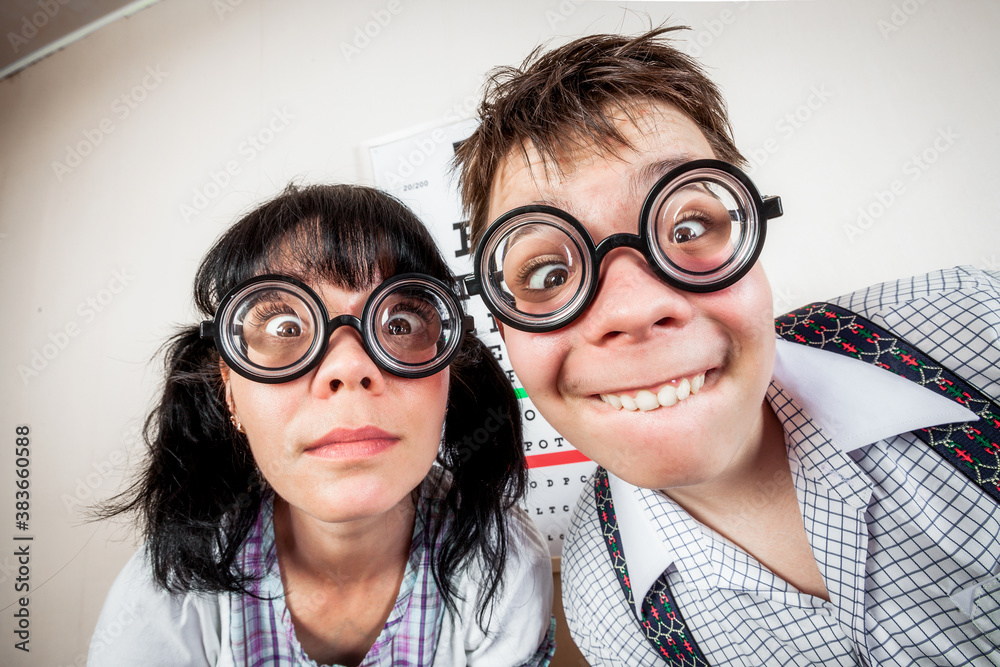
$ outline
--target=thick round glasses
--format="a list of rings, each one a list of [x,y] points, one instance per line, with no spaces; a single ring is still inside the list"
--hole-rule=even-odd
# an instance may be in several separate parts
[[[474,274],[465,279],[467,292],[480,295],[496,318],[515,329],[539,332],[553,331],[569,324],[587,308],[597,291],[602,260],[612,250],[623,246],[639,251],[661,279],[673,287],[690,292],[710,292],[728,287],[744,276],[756,262],[764,242],[767,220],[783,214],[779,197],[762,198],[749,177],[733,165],[716,160],[696,160],[677,167],[658,180],[645,199],[638,225],[638,235],[622,233],[609,236],[596,245],[583,225],[565,211],[546,205],[521,206],[501,216],[487,229],[474,258]]]
[[[446,285],[432,277],[419,274],[402,274],[382,283],[369,295],[360,318],[352,315],[340,315],[331,319],[319,296],[305,284],[293,278],[279,275],[264,275],[245,281],[228,292],[218,307],[215,319],[201,323],[201,337],[212,338],[223,360],[235,372],[251,380],[263,383],[287,382],[306,374],[320,363],[325,354],[331,334],[340,326],[349,326],[360,334],[365,351],[380,369],[403,378],[427,377],[445,368],[457,354],[464,334],[473,328],[472,318],[464,315],[457,299]]]

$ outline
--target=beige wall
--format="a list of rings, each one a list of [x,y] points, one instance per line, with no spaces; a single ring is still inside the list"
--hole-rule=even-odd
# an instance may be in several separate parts
[[[669,17],[692,26],[690,50],[700,53],[729,98],[738,143],[757,165],[752,176],[764,192],[782,195],[787,215],[772,224],[764,257],[779,311],[892,277],[959,263],[1000,268],[1000,143],[995,114],[1000,105],[1000,5],[984,0],[831,0],[736,3],[638,3],[520,0],[498,2],[387,0],[353,2],[254,0],[165,0],[127,19],[121,20],[0,83],[0,266],[5,319],[0,342],[0,507],[6,520],[0,534],[0,608],[14,603],[13,502],[15,425],[31,428],[31,654],[12,649],[12,606],[0,616],[0,664],[79,665],[111,579],[137,545],[127,528],[84,523],[79,508],[118,489],[122,471],[142,456],[135,434],[160,381],[159,366],[148,361],[174,324],[193,320],[189,291],[196,264],[210,243],[237,214],[290,181],[362,181],[367,176],[361,143],[416,124],[467,117],[484,74],[492,65],[516,63],[537,44],[599,31],[635,31]]]

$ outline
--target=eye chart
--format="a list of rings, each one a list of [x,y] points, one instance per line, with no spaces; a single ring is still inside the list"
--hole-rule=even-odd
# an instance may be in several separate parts
[[[470,135],[477,125],[473,118],[442,126],[426,127],[367,143],[373,179],[377,186],[393,194],[410,206],[428,227],[456,275],[461,277],[471,273],[473,256],[457,189],[457,177],[450,171],[455,146]],[[584,484],[596,466],[555,431],[541,416],[527,396],[511,366],[504,346],[492,316],[480,298],[463,293],[461,297],[467,312],[475,318],[477,335],[491,350],[510,379],[519,398],[524,424],[524,447],[529,469],[529,489],[524,507],[547,539],[552,557],[559,557],[572,512]]]

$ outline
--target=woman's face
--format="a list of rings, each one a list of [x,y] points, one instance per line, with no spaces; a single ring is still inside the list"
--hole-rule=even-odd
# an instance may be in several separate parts
[[[230,406],[243,425],[253,456],[264,477],[282,499],[293,507],[323,522],[344,522],[382,514],[399,505],[425,477],[437,455],[448,398],[449,374],[447,369],[426,378],[403,379],[380,370],[366,354],[359,335],[352,327],[338,327],[330,337],[326,354],[318,366],[304,376],[286,383],[266,384],[251,381],[223,367],[223,377],[227,385]],[[310,284],[320,297],[332,318],[345,313],[360,317],[370,290],[353,291],[328,283]]]

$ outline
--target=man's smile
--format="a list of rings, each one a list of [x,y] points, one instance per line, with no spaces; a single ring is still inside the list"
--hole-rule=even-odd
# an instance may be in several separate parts
[[[706,372],[701,372],[688,377],[675,378],[660,386],[617,393],[605,393],[599,394],[601,400],[607,403],[616,409],[624,409],[630,411],[648,411],[663,407],[670,407],[698,393],[704,385]]]

